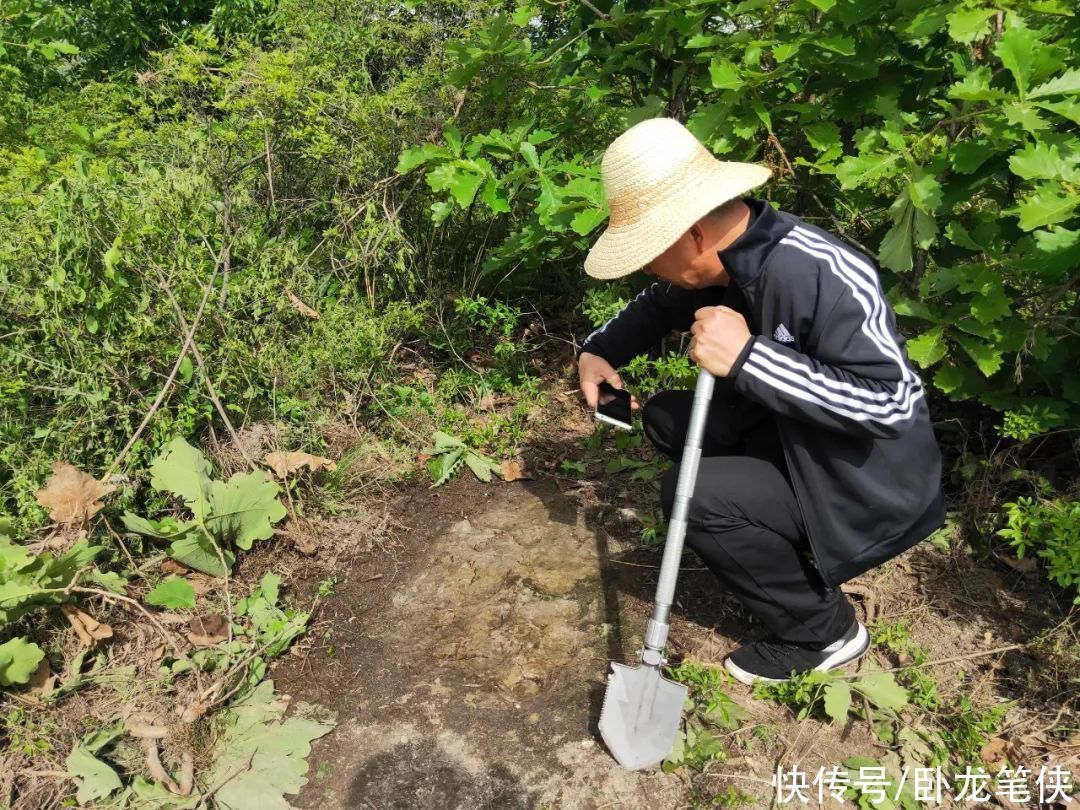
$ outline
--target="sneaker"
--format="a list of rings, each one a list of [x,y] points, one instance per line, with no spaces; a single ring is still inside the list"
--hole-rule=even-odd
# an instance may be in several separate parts
[[[767,682],[778,682],[790,680],[792,671],[800,672],[812,670],[828,671],[837,668],[862,656],[869,647],[870,641],[866,628],[856,619],[843,637],[819,650],[773,638],[744,645],[725,658],[724,666],[738,681],[751,686],[756,679]]]

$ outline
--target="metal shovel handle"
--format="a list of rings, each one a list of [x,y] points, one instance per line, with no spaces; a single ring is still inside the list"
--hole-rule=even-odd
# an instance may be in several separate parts
[[[646,632],[642,663],[653,666],[660,666],[669,628],[669,615],[674,596],[683,546],[687,528],[687,520],[691,498],[695,487],[701,455],[703,435],[716,378],[702,367],[697,378],[685,446],[680,464],[674,503],[667,533],[653,612]]]

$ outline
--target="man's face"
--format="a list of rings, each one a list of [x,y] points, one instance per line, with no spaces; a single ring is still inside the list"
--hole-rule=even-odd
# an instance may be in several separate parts
[[[714,251],[705,250],[705,241],[699,225],[694,225],[666,250],[641,269],[644,273],[680,287],[691,289],[698,289],[719,283],[724,283],[722,266]]]

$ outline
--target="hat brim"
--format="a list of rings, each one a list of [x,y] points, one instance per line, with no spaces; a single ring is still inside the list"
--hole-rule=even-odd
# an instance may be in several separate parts
[[[715,167],[698,174],[697,178],[663,203],[656,205],[633,223],[615,228],[609,226],[592,246],[584,262],[585,273],[594,278],[608,280],[626,276],[646,265],[666,250],[700,218],[718,206],[766,182],[773,172],[768,168],[754,163],[718,163]]]

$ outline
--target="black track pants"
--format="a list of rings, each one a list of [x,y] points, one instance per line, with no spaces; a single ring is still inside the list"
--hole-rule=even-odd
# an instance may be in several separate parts
[[[856,614],[840,589],[827,587],[805,553],[809,546],[798,504],[790,483],[774,422],[769,418],[750,419],[732,411],[729,381],[718,378],[703,445],[703,455],[691,504],[686,541],[720,581],[760,621],[782,640],[820,647],[835,641],[847,630]],[[692,391],[674,390],[658,393],[644,405],[642,416],[646,434],[659,451],[676,460],[681,457],[693,398]],[[662,505],[666,518],[670,518],[678,475],[677,463],[662,478]],[[732,420],[743,420],[733,432]]]

